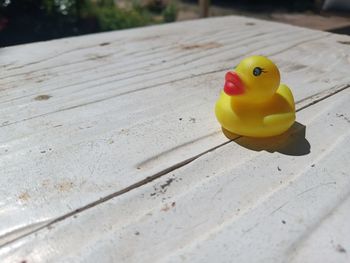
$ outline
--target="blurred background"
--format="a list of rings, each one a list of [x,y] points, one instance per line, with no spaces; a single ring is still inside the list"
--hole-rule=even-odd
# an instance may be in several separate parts
[[[235,14],[275,21],[343,34],[350,34],[350,0],[223,0],[87,0],[0,0],[0,47],[78,35],[150,25],[184,20],[195,19],[202,17],[231,15]]]

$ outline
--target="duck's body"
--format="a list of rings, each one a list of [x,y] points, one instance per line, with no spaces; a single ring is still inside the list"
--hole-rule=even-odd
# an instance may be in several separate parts
[[[233,133],[246,136],[255,137],[266,137],[278,135],[289,129],[295,121],[294,104],[293,96],[288,87],[282,84],[279,88],[274,96],[267,103],[252,104],[241,102],[235,102],[233,98],[222,91],[219,99],[216,104],[215,110],[216,116],[223,128]]]
[[[215,111],[217,119],[225,130],[240,135],[254,137],[267,137],[281,134],[291,127],[295,120],[295,109],[293,96],[291,91],[286,85],[282,84],[278,86],[271,95],[265,98],[261,95],[255,98],[254,88],[247,87],[250,80],[240,74],[239,81],[232,79],[231,88],[233,87],[233,91],[227,88],[227,83],[216,104]],[[230,78],[233,76],[226,76],[226,80]],[[237,92],[235,85],[239,86]],[[241,87],[245,91],[240,91]],[[279,73],[278,75],[278,84],[279,82]]]

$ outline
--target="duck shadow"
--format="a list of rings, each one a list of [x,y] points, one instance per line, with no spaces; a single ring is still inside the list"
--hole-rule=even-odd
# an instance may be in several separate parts
[[[295,122],[290,129],[281,135],[267,138],[256,138],[239,136],[229,132],[229,131],[222,129],[225,136],[234,142],[245,148],[256,151],[262,151],[264,150],[271,153],[276,152],[287,155],[296,156],[300,156],[309,154],[311,150],[311,145],[305,137],[306,131],[306,126],[299,123]]]

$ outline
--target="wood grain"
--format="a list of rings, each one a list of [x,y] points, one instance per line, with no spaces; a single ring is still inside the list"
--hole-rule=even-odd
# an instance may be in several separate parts
[[[14,262],[22,260],[46,262],[59,261],[68,262],[216,262],[321,262],[325,258],[339,262],[347,262],[347,254],[343,251],[350,246],[347,206],[349,202],[350,168],[345,164],[350,154],[349,150],[350,136],[349,105],[350,89],[346,89],[324,100],[309,106],[298,113],[299,122],[286,135],[273,139],[259,140],[241,137],[154,181],[76,215],[51,225],[47,228],[11,244],[7,249],[0,250],[4,262]]]
[[[252,54],[269,55],[278,65],[282,74],[282,80],[292,88],[300,109],[345,92],[350,82],[349,67],[350,46],[343,44],[347,37],[242,17],[226,17],[185,22],[57,40],[0,49],[0,113],[0,165],[1,171],[0,242],[2,253],[14,249],[14,241],[56,222],[71,219],[82,212],[99,206],[114,197],[122,198],[124,194],[170,172],[206,156],[212,156],[211,152],[228,146],[228,141],[222,134],[213,114],[213,106],[222,86],[224,74],[246,56]],[[239,162],[245,163],[238,152],[236,157]]]

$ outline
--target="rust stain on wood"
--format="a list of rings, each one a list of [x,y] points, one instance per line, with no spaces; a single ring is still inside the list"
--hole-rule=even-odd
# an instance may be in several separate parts
[[[175,208],[176,204],[176,202],[172,202],[171,204],[165,204],[161,209],[161,211],[165,212],[170,210],[171,208]]]
[[[133,39],[135,41],[144,41],[157,39],[161,37],[161,35],[150,35],[152,36],[140,37]]]
[[[28,192],[24,192],[19,195],[19,200],[23,202],[25,202],[29,200],[30,198],[30,194],[29,196]]]
[[[50,99],[52,96],[48,95],[39,95],[34,98],[34,99],[38,101],[42,101]]]
[[[108,42],[102,42],[104,43],[100,43],[99,46],[106,46],[111,44]]]
[[[186,44],[180,45],[180,48],[183,50],[202,49],[205,50],[210,49],[222,47],[223,45],[217,42],[210,42],[206,43],[190,44]]]
[[[61,183],[57,185],[56,184],[56,188],[61,192],[66,192],[72,189],[74,185],[73,182],[66,181]]]
[[[111,56],[112,54],[101,55],[99,54],[91,54],[87,55],[88,59],[91,60],[99,60],[107,58]]]
[[[44,187],[48,187],[50,183],[50,180],[48,179],[46,179],[42,181],[41,185]]]

